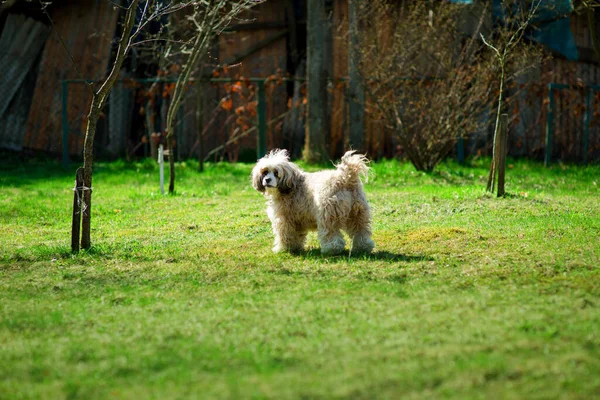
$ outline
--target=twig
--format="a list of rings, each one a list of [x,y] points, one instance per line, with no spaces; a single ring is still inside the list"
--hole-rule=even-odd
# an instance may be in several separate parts
[[[484,44],[495,52],[499,63],[501,72],[499,93],[498,98],[498,105],[496,115],[492,149],[492,162],[490,168],[490,172],[487,184],[487,191],[494,192],[496,169],[496,153],[498,132],[500,121],[501,110],[503,101],[503,95],[505,80],[505,70],[507,57],[512,49],[521,39],[525,30],[530,23],[543,0],[538,0],[537,3],[532,3],[525,21],[519,24],[517,29],[509,38],[505,46],[503,47],[502,52],[496,47],[487,41],[482,33],[479,34]]]
[[[131,44],[131,47],[133,47],[147,43],[151,42],[155,42],[159,40],[162,42],[169,43],[183,44],[185,45],[190,44],[193,42],[191,40],[187,41],[180,40],[162,39],[158,39],[152,38],[154,39],[148,39],[136,42]]]
[[[221,150],[227,146],[243,137],[244,137],[258,129],[256,125],[250,128],[229,139],[227,142],[215,148],[208,153],[205,157],[203,161],[206,162],[212,155]],[[281,120],[287,116],[292,110],[289,110],[268,122],[267,125],[269,126]],[[239,128],[235,129],[238,130]]]
[[[39,4],[40,4],[41,10],[45,15],[49,21],[52,27],[52,31],[54,31],[57,37],[68,56],[77,74],[81,80],[88,82],[84,77],[78,67],[75,61],[73,56],[67,47],[62,37],[56,28],[55,24],[53,20],[50,16],[46,9],[46,5],[42,4],[42,0],[38,0]],[[94,92],[91,84],[86,85],[94,95]]]

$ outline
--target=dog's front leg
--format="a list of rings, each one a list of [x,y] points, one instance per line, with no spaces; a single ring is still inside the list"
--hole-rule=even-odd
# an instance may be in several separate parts
[[[273,221],[273,230],[275,237],[273,252],[277,253],[282,251],[299,252],[304,249],[307,233],[299,231],[294,225],[280,221]]]

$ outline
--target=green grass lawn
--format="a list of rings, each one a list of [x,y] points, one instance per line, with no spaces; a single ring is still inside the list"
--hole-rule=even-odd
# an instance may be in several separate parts
[[[70,231],[74,170],[66,172],[51,163],[27,161],[0,166],[0,398],[88,399],[289,398],[600,398],[600,167],[554,166],[548,170],[538,164],[516,161],[507,171],[507,197],[498,199],[484,193],[488,162],[478,161],[469,166],[446,163],[433,174],[418,173],[408,164],[389,161],[373,164],[374,173],[365,188],[373,210],[375,253],[367,257],[322,257],[315,234],[309,235],[309,250],[301,255],[272,254],[272,235],[262,196],[250,187],[250,165],[209,164],[205,173],[197,173],[197,163],[178,164],[175,196],[160,196],[155,163],[99,163],[95,167],[91,251],[70,255]]]

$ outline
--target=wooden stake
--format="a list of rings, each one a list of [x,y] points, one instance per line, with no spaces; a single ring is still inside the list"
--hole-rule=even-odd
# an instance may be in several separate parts
[[[81,206],[83,198],[83,191],[80,189],[83,185],[83,168],[78,168],[76,172],[76,177],[74,190],[73,211],[72,216],[72,220],[71,245],[73,253],[77,253],[79,250],[80,230],[81,222]]]
[[[505,180],[506,158],[507,149],[508,127],[508,115],[503,113],[500,117],[499,133],[499,137],[498,139],[499,143],[498,148],[497,170],[498,176],[498,189],[497,196],[501,197],[505,195]]]

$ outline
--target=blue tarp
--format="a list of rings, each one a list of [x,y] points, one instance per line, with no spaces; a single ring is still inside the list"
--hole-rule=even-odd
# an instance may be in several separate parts
[[[527,30],[526,34],[528,38],[540,43],[556,52],[560,53],[570,60],[577,60],[579,56],[574,37],[570,25],[570,14],[573,9],[571,0],[542,0],[532,21],[533,26]],[[516,11],[504,7],[501,0],[494,0],[493,7],[493,18],[500,23],[506,19],[506,15],[510,15]],[[530,5],[530,2],[522,2]]]

